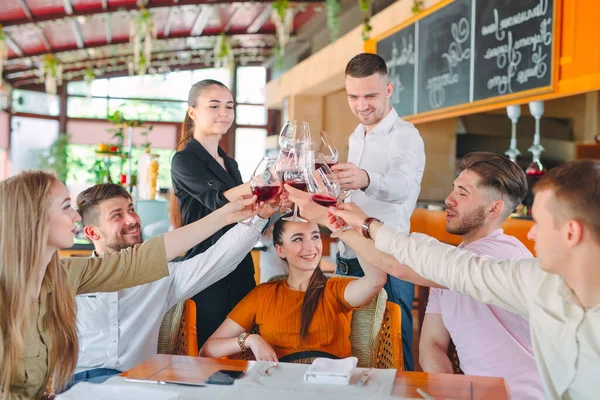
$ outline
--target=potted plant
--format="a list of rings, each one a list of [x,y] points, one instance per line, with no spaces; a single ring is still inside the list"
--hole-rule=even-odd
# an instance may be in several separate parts
[[[78,158],[74,156],[69,148],[69,143],[71,136],[65,133],[59,133],[58,138],[54,141],[50,147],[41,153],[39,163],[40,168],[46,170],[53,171],[61,182],[66,183],[73,168],[83,167],[83,162]]]

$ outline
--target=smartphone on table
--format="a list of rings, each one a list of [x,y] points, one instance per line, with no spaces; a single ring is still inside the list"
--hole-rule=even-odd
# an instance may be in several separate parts
[[[244,371],[228,370],[219,370],[206,379],[205,383],[209,384],[226,385],[233,385],[234,380],[244,375]]]

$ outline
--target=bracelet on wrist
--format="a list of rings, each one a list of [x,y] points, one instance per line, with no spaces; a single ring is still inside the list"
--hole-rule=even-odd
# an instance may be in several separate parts
[[[371,239],[370,227],[372,222],[376,221],[382,223],[382,221],[376,218],[372,217],[368,217],[363,223],[361,227],[361,232],[364,237],[368,239]]]

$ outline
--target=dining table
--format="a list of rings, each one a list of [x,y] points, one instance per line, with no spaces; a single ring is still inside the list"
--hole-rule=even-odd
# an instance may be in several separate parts
[[[421,399],[429,397],[438,400],[443,399],[466,400],[510,400],[510,394],[503,378],[448,374],[396,371],[390,396],[385,397],[408,399]],[[132,380],[168,382],[176,386],[176,382],[202,384],[210,376],[218,370],[248,371],[257,362],[253,361],[219,358],[219,359],[158,354],[148,360],[121,374],[118,379],[127,381]],[[184,386],[190,394],[193,386]],[[202,387],[197,387],[198,393],[202,394]]]

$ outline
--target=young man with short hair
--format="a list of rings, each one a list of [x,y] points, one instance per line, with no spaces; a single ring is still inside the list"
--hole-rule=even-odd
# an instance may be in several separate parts
[[[424,372],[453,373],[452,363],[448,356],[448,347],[450,339],[454,342],[463,372],[468,375],[504,377],[514,399],[533,400],[545,398],[536,367],[528,322],[524,317],[495,306],[485,304],[469,296],[445,289],[431,288],[419,344],[419,361]],[[463,241],[458,247],[483,256],[489,256],[497,259],[534,258],[528,249],[516,238],[504,234],[501,225],[527,194],[527,183],[525,173],[519,166],[503,156],[486,152],[476,152],[465,155],[460,166],[461,173],[454,182],[453,191],[446,197],[446,229],[448,233],[460,235]]]
[[[331,212],[356,228],[363,227],[364,236],[374,238],[377,249],[393,256],[421,276],[449,289],[524,316],[529,320],[535,357],[547,399],[596,399],[600,389],[600,273],[600,160],[580,160],[566,163],[549,171],[533,188],[535,196],[532,211],[534,223],[527,236],[535,242],[536,259],[497,260],[452,247],[422,234],[406,234],[370,218],[359,208],[345,205],[340,209],[329,208]]]
[[[112,293],[96,293],[76,296],[79,342],[79,357],[73,383],[89,380],[99,382],[128,369],[152,357],[157,351],[159,329],[165,313],[176,304],[190,297],[229,274],[257,242],[268,220],[257,216],[251,220],[254,227],[238,224],[224,235],[219,241],[205,252],[187,260],[168,264],[170,275],[158,281]],[[95,247],[94,256],[110,254],[143,242],[141,221],[134,208],[131,196],[124,188],[115,184],[99,184],[85,190],[77,198],[78,208],[84,227],[84,231]],[[217,221],[211,228],[214,232],[226,225],[226,221]],[[274,212],[265,207],[262,212],[267,219]]]
[[[360,123],[349,138],[348,162],[335,165],[333,169],[343,189],[353,191],[349,199],[392,226],[404,232],[410,232],[410,217],[416,204],[425,165],[425,155],[423,141],[414,126],[400,118],[390,103],[393,87],[388,78],[386,63],[379,55],[367,53],[362,53],[351,59],[346,68],[346,88],[349,106],[358,119]],[[412,345],[412,305],[414,298],[414,285],[389,276],[385,287],[389,300],[400,305],[402,312],[402,334],[405,366],[405,370],[413,370]],[[341,243],[340,252],[337,257],[337,274],[359,276],[364,275],[355,253],[350,247]]]

